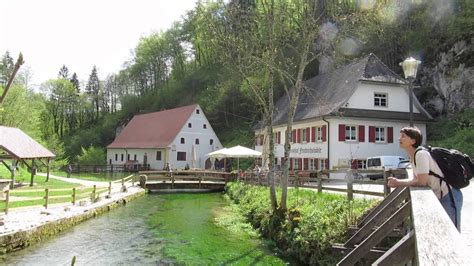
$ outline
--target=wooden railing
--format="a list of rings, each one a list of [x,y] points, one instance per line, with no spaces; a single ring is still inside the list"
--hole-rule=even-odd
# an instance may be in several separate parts
[[[335,252],[345,255],[338,265],[460,265],[468,265],[468,255],[463,240],[430,188],[397,188],[390,194],[375,208],[359,222],[355,229],[355,233],[343,244],[333,245]]]
[[[203,182],[221,182],[225,183],[229,181],[235,177],[235,175],[227,172],[209,171],[203,171],[183,170],[181,171],[175,170],[173,171],[140,171],[140,186],[144,187],[146,183],[161,182],[171,182],[171,188],[175,188],[174,187],[175,182],[195,182],[199,184],[198,186],[200,189]]]
[[[25,194],[43,192],[44,190],[44,196],[29,197],[21,198],[16,198],[13,202],[22,202],[44,200],[42,205],[46,210],[52,199],[70,199],[72,204],[75,205],[78,200],[86,198],[90,198],[91,202],[95,202],[102,196],[110,196],[112,193],[112,184],[117,183],[122,183],[121,192],[125,192],[129,186],[134,186],[135,180],[135,175],[130,175],[130,176],[113,181],[110,181],[107,187],[103,187],[99,188],[95,185],[91,187],[85,187],[78,189],[74,188],[70,189],[33,189],[13,191],[5,191],[5,199],[0,199],[0,202],[4,202],[5,207],[2,209],[0,211],[8,214],[9,209],[11,209],[9,205],[12,202],[9,197],[13,194]],[[52,196],[51,193],[58,192],[67,192],[71,190],[71,194],[60,195]],[[39,206],[39,203],[34,205],[27,205],[30,206]]]
[[[387,182],[387,177],[396,175],[395,176],[403,178],[407,176],[407,173],[405,169],[388,170],[365,170],[348,169],[344,170],[323,170],[314,172],[306,171],[293,171],[288,178],[288,182],[289,186],[296,187],[314,188],[321,192],[324,190],[329,191],[334,191],[347,193],[348,200],[352,200],[354,194],[360,194],[378,196],[384,197],[390,193],[390,189],[386,186]],[[242,181],[247,183],[259,185],[269,185],[268,175],[251,172],[246,172],[238,178]],[[354,189],[354,185],[370,184],[379,185],[383,186],[383,192],[371,191],[368,190]],[[280,185],[283,173],[280,171],[275,173],[275,181],[276,185]],[[383,178],[379,180],[369,180],[365,176],[369,174],[381,175]],[[339,179],[329,178],[330,174],[341,174],[345,174],[345,179]],[[346,183],[346,188],[334,187],[334,185],[344,183]]]
[[[145,164],[109,164],[107,165],[71,165],[72,173],[90,173],[113,172],[135,172],[142,171],[151,169],[149,164],[143,165]],[[68,166],[64,166],[60,169],[66,172],[68,171]]]

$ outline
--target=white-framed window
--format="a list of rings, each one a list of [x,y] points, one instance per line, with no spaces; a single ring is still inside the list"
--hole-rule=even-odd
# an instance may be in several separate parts
[[[293,169],[296,170],[301,169],[301,165],[299,165],[299,161],[301,161],[297,158],[293,158]]]
[[[345,128],[345,140],[348,141],[356,141],[357,139],[357,127],[355,126],[350,125],[346,125]]]
[[[366,160],[357,160],[357,169],[367,169]]]
[[[386,128],[384,127],[375,127],[375,142],[386,142]]]
[[[320,159],[319,162],[319,169],[322,170],[326,169],[326,163],[327,159]]]
[[[322,129],[322,127],[316,127],[315,132],[316,136],[315,137],[316,142],[322,142],[322,132],[323,134]]]
[[[318,168],[317,169],[318,165],[318,159],[309,159],[309,170],[317,170]]]
[[[388,97],[386,93],[374,93],[374,106],[379,107],[387,107],[388,105],[387,103]]]
[[[300,139],[301,143],[306,143],[306,141],[307,137],[306,139],[307,133],[306,128],[302,128],[304,129],[300,129],[301,134]]]

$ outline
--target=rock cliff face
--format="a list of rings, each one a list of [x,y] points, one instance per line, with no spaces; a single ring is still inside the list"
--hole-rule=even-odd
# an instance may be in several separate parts
[[[439,54],[437,62],[434,62],[434,67],[430,67],[424,68],[422,72],[425,77],[422,81],[422,86],[432,87],[436,89],[438,95],[430,99],[426,104],[431,106],[440,113],[449,115],[466,109],[470,109],[474,108],[473,96],[474,84],[474,67],[466,64],[466,60],[474,51],[474,38],[468,41],[463,40],[457,42],[446,52]]]

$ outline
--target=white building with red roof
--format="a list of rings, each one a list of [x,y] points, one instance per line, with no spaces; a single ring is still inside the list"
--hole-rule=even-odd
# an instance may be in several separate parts
[[[136,164],[149,165],[150,169],[163,169],[169,161],[172,168],[184,168],[188,166],[191,168],[210,168],[211,164],[207,154],[215,150],[221,149],[222,146],[212,127],[198,104],[197,104],[156,112],[145,114],[135,115],[132,119],[111,144],[107,146],[107,160],[108,164]]]

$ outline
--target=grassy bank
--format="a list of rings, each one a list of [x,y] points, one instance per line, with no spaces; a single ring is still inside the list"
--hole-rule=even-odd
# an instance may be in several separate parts
[[[376,204],[376,200],[360,200],[348,201],[345,196],[325,193],[319,194],[315,191],[299,189],[290,189],[288,193],[288,212],[283,215],[272,215],[268,188],[249,185],[238,182],[230,182],[226,187],[226,193],[232,200],[238,204],[244,215],[253,226],[265,237],[271,239],[284,255],[298,259],[301,263],[315,265],[334,265],[338,260],[331,251],[332,244],[343,242],[347,236],[347,226],[355,223],[360,216]],[[281,194],[278,190],[278,199]]]

